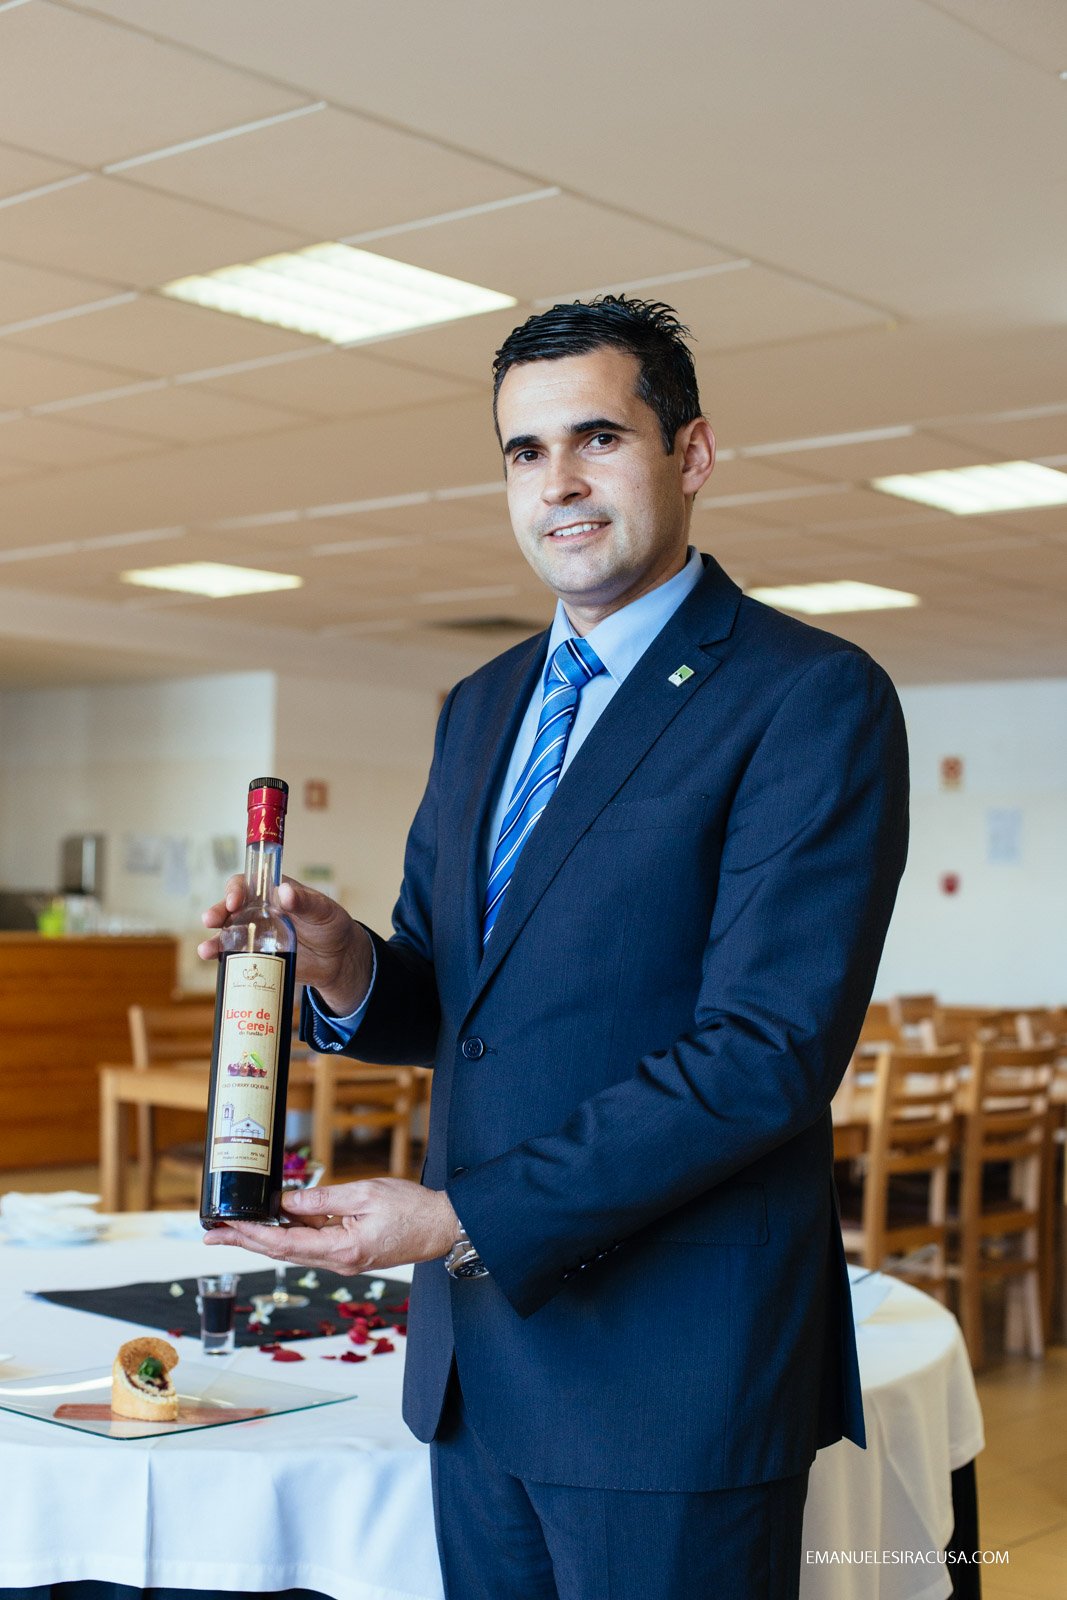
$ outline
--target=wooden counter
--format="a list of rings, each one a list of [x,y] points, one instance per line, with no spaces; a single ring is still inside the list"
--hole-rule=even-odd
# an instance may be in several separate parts
[[[47,938],[34,933],[0,932],[0,1169],[92,1162],[98,1158],[99,1102],[97,1064],[130,1060],[127,1008],[131,1003],[160,1004],[171,999],[177,984],[177,942],[174,937],[78,936]]]

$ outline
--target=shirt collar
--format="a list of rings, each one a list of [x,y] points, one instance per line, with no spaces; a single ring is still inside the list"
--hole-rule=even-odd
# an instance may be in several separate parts
[[[651,643],[702,577],[703,565],[699,552],[689,546],[687,563],[670,579],[608,616],[585,636],[612,679],[620,685]],[[545,671],[546,676],[556,649],[565,639],[576,637],[560,599],[557,605],[550,633]]]

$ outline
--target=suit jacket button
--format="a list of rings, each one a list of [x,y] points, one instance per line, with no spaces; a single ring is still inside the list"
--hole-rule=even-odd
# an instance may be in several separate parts
[[[473,1036],[464,1040],[461,1045],[461,1053],[464,1058],[471,1061],[480,1059],[486,1051],[484,1041],[479,1037]]]

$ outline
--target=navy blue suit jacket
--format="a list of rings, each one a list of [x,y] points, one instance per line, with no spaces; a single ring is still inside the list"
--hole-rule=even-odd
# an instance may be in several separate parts
[[[704,576],[627,677],[580,748],[521,856],[484,959],[479,945],[487,818],[527,701],[544,667],[547,634],[520,644],[457,685],[442,709],[427,790],[411,828],[392,938],[375,940],[377,983],[349,1053],[373,1062],[435,1064],[425,1184],[447,1190],[491,1276],[455,1284],[438,1260],[416,1268],[410,1310],[404,1416],[420,1439],[433,1438],[453,1358],[470,1419],[483,1444],[507,1471],[539,1481],[617,1489],[704,1490],[758,1482],[806,1470],[817,1448],[843,1436],[865,1442],[853,1327],[832,1175],[831,1104],[867,1007],[906,852],[908,776],[903,718],[889,678],[861,649],[748,599],[708,556]],[[680,686],[669,680],[682,664],[693,672]]]

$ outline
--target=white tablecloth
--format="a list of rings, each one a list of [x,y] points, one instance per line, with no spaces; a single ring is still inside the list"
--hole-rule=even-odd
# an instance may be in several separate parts
[[[306,1362],[277,1365],[256,1349],[239,1351],[227,1362],[236,1371],[358,1396],[350,1404],[147,1441],[114,1442],[0,1411],[0,1588],[49,1584],[89,1577],[133,1585],[245,1591],[305,1587],[340,1600],[441,1600],[426,1449],[408,1432],[400,1416],[403,1340],[396,1351],[353,1365],[316,1359],[345,1345],[338,1339],[300,1342]],[[805,1523],[806,1545],[811,1552],[940,1550],[952,1533],[950,1471],[974,1457],[983,1444],[977,1399],[957,1324],[939,1305],[897,1283],[858,1333],[869,1443],[866,1454],[844,1441],[820,1454],[813,1469]],[[267,1264],[235,1249],[205,1250],[185,1213],[115,1216],[104,1241],[75,1248],[32,1249],[0,1243],[0,1349],[13,1357],[0,1367],[3,1379],[110,1365],[117,1345],[140,1329],[33,1299],[26,1292],[187,1277],[206,1270],[255,1270]],[[805,1564],[802,1600],[941,1600],[951,1592],[945,1566],[843,1564]],[[184,1359],[200,1360],[198,1340],[179,1340]]]

